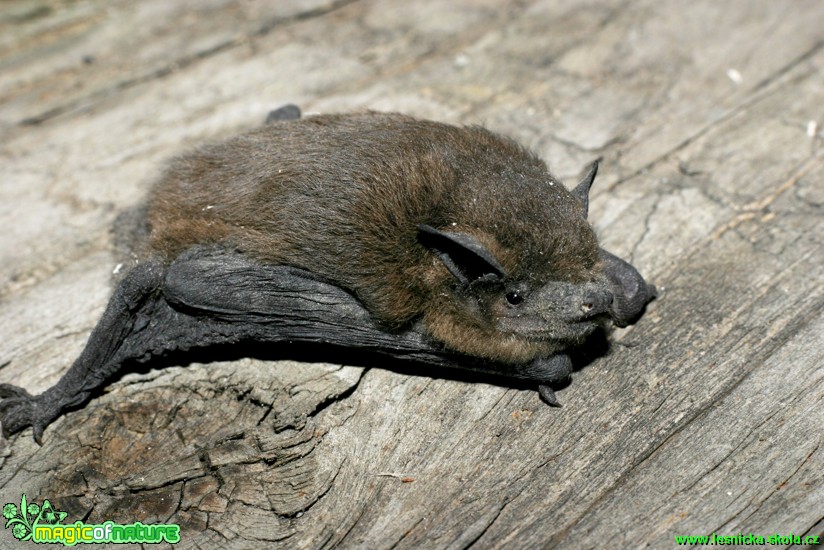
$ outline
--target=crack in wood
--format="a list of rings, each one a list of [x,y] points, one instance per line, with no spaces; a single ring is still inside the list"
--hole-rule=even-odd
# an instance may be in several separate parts
[[[64,104],[56,106],[39,114],[28,117],[18,122],[18,126],[36,126],[58,116],[72,112],[82,111],[90,107],[98,101],[147,82],[160,79],[186,68],[202,60],[208,59],[225,51],[242,46],[246,43],[250,36],[259,37],[267,35],[279,27],[326,15],[360,0],[335,0],[327,6],[313,9],[287,17],[280,17],[265,23],[249,33],[222,42],[209,48],[175,59],[163,66],[136,77],[121,80],[111,86],[103,88]]]
[[[819,154],[810,158],[794,171],[793,175],[765,196],[758,200],[749,203],[739,208],[741,212],[735,216],[725,224],[715,229],[710,235],[709,240],[718,240],[725,232],[735,228],[743,222],[756,219],[760,215],[785,192],[797,185],[798,181],[813,170],[824,164],[824,154]],[[762,222],[766,220],[762,217]]]
[[[820,41],[791,61],[783,66],[769,77],[762,80],[751,89],[751,93],[736,105],[726,111],[710,123],[700,128],[672,147],[667,150],[651,161],[628,175],[621,177],[604,189],[603,192],[608,193],[626,182],[649,172],[658,165],[667,161],[679,152],[763,99],[779,91],[770,89],[772,85],[782,85],[781,78],[819,53],[824,47],[824,41]]]

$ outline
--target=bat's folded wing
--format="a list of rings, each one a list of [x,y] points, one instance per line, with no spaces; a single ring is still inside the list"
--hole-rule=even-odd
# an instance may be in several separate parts
[[[33,396],[21,388],[0,383],[0,419],[6,436],[31,426],[36,440],[40,442],[44,429],[67,409],[86,403],[94,390],[105,384],[124,364],[144,362],[173,351],[246,341],[269,343],[295,342],[324,344],[362,350],[437,367],[461,368],[539,382],[544,400],[557,405],[548,384],[566,380],[573,366],[564,354],[539,359],[523,365],[501,365],[452,353],[430,339],[416,326],[400,332],[386,331],[376,324],[364,306],[350,293],[305,271],[291,267],[263,265],[239,253],[222,249],[196,247],[187,251],[168,266],[147,262],[134,267],[118,285],[101,320],[92,333],[84,351],[62,378],[44,393]],[[637,273],[610,259],[623,275]],[[639,313],[634,305],[622,313]]]

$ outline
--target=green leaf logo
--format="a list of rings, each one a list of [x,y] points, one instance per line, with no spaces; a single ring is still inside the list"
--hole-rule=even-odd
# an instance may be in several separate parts
[[[26,494],[22,494],[19,509],[14,503],[7,503],[3,506],[2,513],[6,520],[5,529],[11,527],[13,536],[20,540],[30,540],[35,527],[40,524],[60,525],[68,513],[54,509],[49,500],[44,500],[42,506],[35,503],[27,503]]]

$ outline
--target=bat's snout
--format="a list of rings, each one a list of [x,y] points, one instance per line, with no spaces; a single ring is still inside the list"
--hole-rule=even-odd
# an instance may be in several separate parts
[[[604,314],[609,312],[613,299],[613,295],[611,291],[601,288],[589,289],[581,296],[578,304],[575,304],[581,320],[589,319],[598,315]]]

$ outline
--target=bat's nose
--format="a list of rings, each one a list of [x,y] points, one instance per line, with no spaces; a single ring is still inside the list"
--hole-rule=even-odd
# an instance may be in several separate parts
[[[581,296],[577,312],[581,319],[588,319],[600,314],[608,313],[613,299],[612,291],[604,289],[590,289]]]

